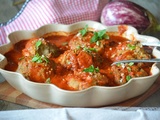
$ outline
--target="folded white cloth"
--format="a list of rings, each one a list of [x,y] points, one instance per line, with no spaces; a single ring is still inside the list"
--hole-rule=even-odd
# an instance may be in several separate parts
[[[54,109],[41,109],[23,110],[5,111],[1,111],[0,114],[0,120],[159,120],[160,118],[160,111],[157,110],[155,111],[148,110],[138,109],[134,111],[130,111],[114,110],[103,108],[58,108]]]

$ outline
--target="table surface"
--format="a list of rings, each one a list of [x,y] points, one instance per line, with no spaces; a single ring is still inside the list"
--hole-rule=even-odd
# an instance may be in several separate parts
[[[0,11],[3,11],[1,12],[0,16],[3,16],[1,17],[0,18],[0,23],[1,23],[8,20],[14,16],[19,10],[22,5],[23,4],[20,4],[13,6],[13,3],[18,0],[1,0],[0,3]],[[139,105],[135,107],[147,108],[151,108],[155,109],[156,108],[160,108],[160,89],[152,95],[147,99]],[[32,108],[21,105],[15,104],[7,101],[1,100],[0,101],[0,111],[9,110],[15,110],[30,109],[34,109]],[[8,7],[3,7],[6,6],[10,6],[9,8],[11,9],[7,11],[9,12],[6,13],[9,13],[4,15],[4,14],[1,13],[5,13],[7,12],[2,12],[7,10],[5,9]],[[0,79],[0,82],[4,81],[2,80],[4,79]],[[146,3],[145,5],[147,5]],[[4,4],[1,4],[2,3]]]
[[[159,107],[160,109],[160,89],[158,88],[160,88],[159,86],[156,90],[158,91],[152,93],[155,93],[151,95],[148,96],[150,97],[145,97],[148,99],[146,99],[142,102],[141,102],[143,100],[139,100],[141,101],[139,102],[137,103],[141,103],[136,106],[135,105],[135,104],[130,106],[136,107]],[[23,109],[35,109],[33,108],[29,107],[25,106],[24,107],[22,103],[21,105],[19,104],[13,103],[8,101],[2,100],[3,98],[3,94],[0,101],[0,108],[1,112],[3,110],[16,110],[20,109],[18,110]],[[5,79],[3,78],[1,74],[0,75],[0,83],[2,84],[4,82],[6,83]],[[107,107],[115,107],[119,108],[121,104],[117,106],[116,105],[110,106]],[[156,86],[159,85],[159,79],[158,77],[157,82],[153,83],[156,84]],[[141,95],[137,98],[133,99],[133,100],[137,101],[135,99],[141,98],[143,96]],[[123,105],[124,107],[128,107],[128,105]],[[147,92],[146,92],[146,93],[150,94]],[[35,105],[31,106],[33,107]],[[9,86],[11,87],[10,84]],[[3,87],[2,89],[4,89]],[[26,105],[25,103],[24,105]]]
[[[149,107],[153,108],[153,109],[158,107],[159,109],[160,107],[160,88],[157,92],[152,95],[147,99],[139,105],[134,107],[139,107],[137,108],[142,107],[149,108]],[[21,105],[17,104],[2,100],[0,100],[0,111],[5,110],[15,110],[30,109],[35,109],[33,108],[28,107]],[[116,107],[118,108],[120,107],[118,106]],[[110,108],[112,107],[107,107]],[[117,106],[113,106],[115,107]]]

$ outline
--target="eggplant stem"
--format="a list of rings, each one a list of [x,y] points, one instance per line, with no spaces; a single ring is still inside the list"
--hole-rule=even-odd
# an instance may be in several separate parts
[[[160,24],[158,24],[156,28],[158,32],[159,30],[160,32]]]

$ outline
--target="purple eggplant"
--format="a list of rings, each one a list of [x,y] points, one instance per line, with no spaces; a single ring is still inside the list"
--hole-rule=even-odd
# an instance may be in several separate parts
[[[130,25],[134,27],[138,30],[138,32],[142,34],[146,34],[152,32],[156,32],[160,30],[160,26],[157,21],[155,17],[147,10],[141,6],[137,4],[130,1],[122,0],[115,0],[110,2],[103,8],[101,16],[101,23],[108,26],[114,25],[118,25],[123,24]]]

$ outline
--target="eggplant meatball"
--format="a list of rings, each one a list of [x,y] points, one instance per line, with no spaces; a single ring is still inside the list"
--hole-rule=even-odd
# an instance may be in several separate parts
[[[57,58],[58,63],[62,65],[64,67],[68,69],[74,70],[78,69],[78,63],[76,57],[76,53],[75,55],[74,51],[70,50],[68,50],[66,51]]]
[[[66,80],[69,86],[75,90],[82,90],[88,88],[92,86],[106,86],[108,84],[109,80],[110,79],[106,78],[108,77],[100,73],[88,73],[81,71],[75,71],[73,76],[72,74],[67,75]]]
[[[148,76],[149,74],[142,66],[141,64],[140,66],[135,64],[136,63],[131,63],[127,64],[127,63],[125,64],[123,63],[119,65],[115,65],[111,67],[111,68],[114,78],[115,81],[114,81],[117,85],[121,85],[127,83],[131,78],[140,77]]]
[[[38,39],[32,39],[28,41],[25,47],[26,48],[22,50],[24,51],[22,51],[24,56],[33,56],[38,53],[39,55],[43,55],[47,57],[48,58],[52,57],[56,57],[59,56],[60,52],[59,48],[55,45],[53,44],[51,44],[46,41],[44,40],[46,39],[40,38]]]
[[[91,39],[94,34],[95,33],[90,31],[88,32],[87,32],[85,36],[80,35],[80,33],[76,34],[69,42],[69,46],[71,50],[73,50],[78,51],[82,49],[83,50],[87,48],[88,50],[88,48],[94,50],[96,50],[97,53],[102,54],[104,53],[104,48],[105,48],[107,43],[105,39],[98,41],[98,46],[96,42],[91,42]]]
[[[129,44],[120,44],[117,46],[115,51],[114,52],[111,56],[107,56],[114,61],[123,60],[138,59],[150,59],[151,57],[144,49],[139,41],[131,41],[129,42],[127,43]],[[107,51],[106,52],[107,54]]]
[[[47,79],[51,77],[51,75],[54,75],[55,67],[56,69],[56,65],[53,61],[49,61],[48,60],[49,64],[45,61],[42,60],[41,62],[39,61],[40,62],[36,61],[33,61],[33,58],[29,57],[24,57],[23,60],[22,58],[18,64],[17,72],[22,73],[20,74],[24,75],[24,77],[32,81],[41,83],[45,83]]]
[[[80,51],[77,55],[73,50],[68,50],[66,51],[58,57],[58,61],[62,66],[66,68],[74,71],[75,70],[81,69],[87,67],[89,67],[92,63],[93,65],[92,56],[84,51]]]

